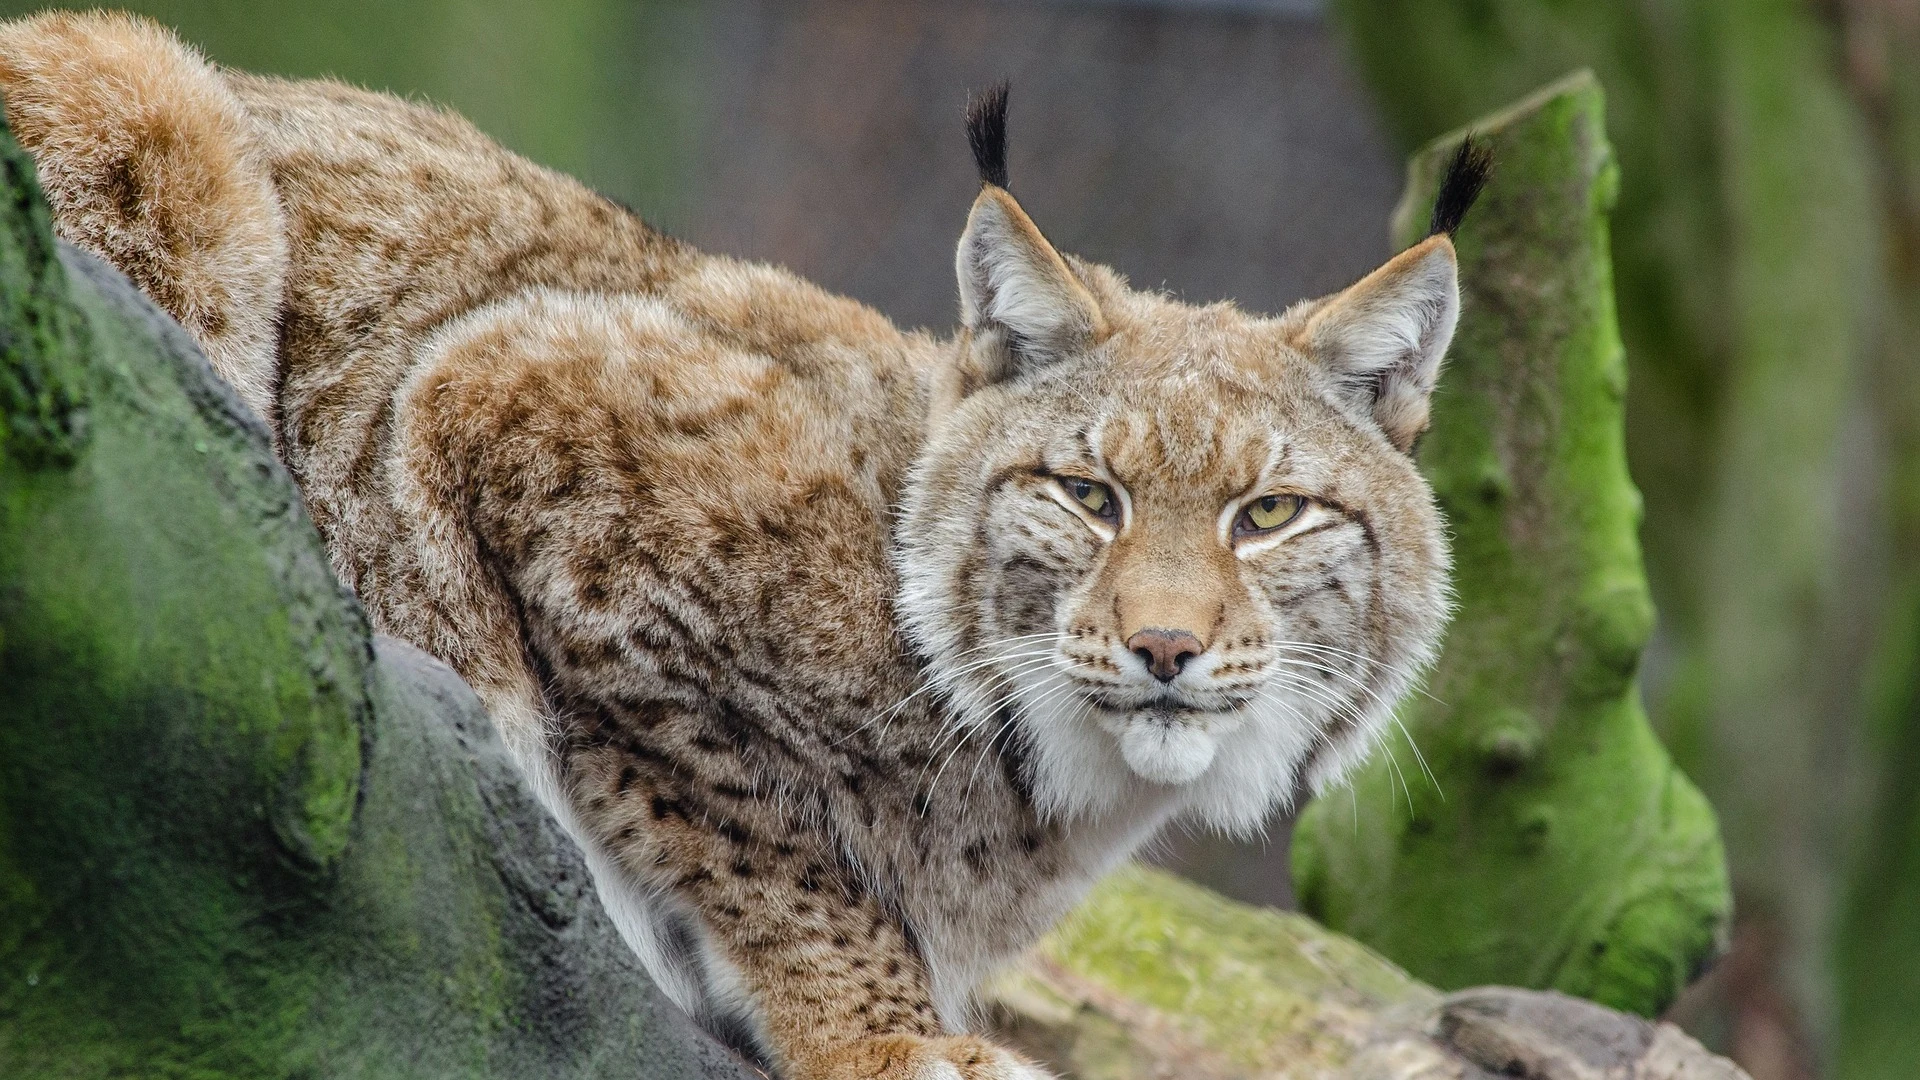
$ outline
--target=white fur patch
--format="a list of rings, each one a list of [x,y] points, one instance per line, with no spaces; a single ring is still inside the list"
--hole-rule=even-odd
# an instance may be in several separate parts
[[[1136,715],[1125,722],[1118,737],[1121,753],[1129,768],[1145,780],[1164,785],[1182,785],[1195,780],[1212,765],[1217,749],[1217,741],[1202,725],[1177,719],[1167,720],[1151,715]]]

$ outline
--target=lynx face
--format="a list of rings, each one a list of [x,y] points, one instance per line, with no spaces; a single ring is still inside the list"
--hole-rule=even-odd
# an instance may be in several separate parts
[[[1453,253],[1445,236],[1433,236],[1345,292],[1268,319],[1132,291],[1112,272],[1057,255],[1006,191],[989,185],[976,203],[958,257],[967,337],[906,497],[898,534],[904,623],[964,722],[1021,748],[1033,795],[1049,814],[1074,817],[1154,799],[1227,830],[1251,830],[1303,782],[1322,790],[1369,753],[1397,702],[1432,658],[1448,612],[1448,556],[1440,518],[1407,450],[1426,422],[1426,401],[1458,313]]]

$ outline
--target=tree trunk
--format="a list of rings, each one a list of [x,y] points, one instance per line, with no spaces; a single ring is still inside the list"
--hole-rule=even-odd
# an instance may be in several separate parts
[[[1840,83],[1838,44],[1822,13],[1912,21],[1906,0],[1808,4],[1800,0],[1685,0],[1662,4],[1554,4],[1531,0],[1411,4],[1396,0],[1344,0],[1337,6],[1383,110],[1408,142],[1463,122],[1529,83],[1580,65],[1596,68],[1606,86],[1625,176],[1614,235],[1623,331],[1634,371],[1627,418],[1632,472],[1648,496],[1645,545],[1661,622],[1650,664],[1652,717],[1676,757],[1721,812],[1740,915],[1734,956],[1689,1010],[1767,1077],[1813,1076],[1833,1033],[1830,949],[1837,880],[1861,819],[1862,677],[1899,590],[1886,588],[1879,557],[1885,539],[1870,417],[1887,414],[1900,384],[1859,380],[1886,294],[1881,285],[1866,119]],[[1912,101],[1912,51],[1886,53],[1894,99]]]
[[[1322,798],[1295,831],[1296,887],[1307,911],[1443,987],[1498,981],[1561,990],[1649,1016],[1661,1010],[1721,946],[1730,901],[1714,814],[1657,742],[1640,707],[1635,671],[1653,619],[1635,534],[1641,504],[1626,471],[1622,419],[1626,367],[1614,320],[1607,222],[1618,180],[1595,80],[1580,74],[1474,127],[1496,160],[1488,190],[1459,235],[1464,312],[1419,456],[1453,528],[1459,608],[1429,690],[1401,713],[1410,738],[1359,774],[1354,799]],[[1454,134],[1419,153],[1394,231],[1404,244],[1422,235],[1441,171],[1461,138]]]

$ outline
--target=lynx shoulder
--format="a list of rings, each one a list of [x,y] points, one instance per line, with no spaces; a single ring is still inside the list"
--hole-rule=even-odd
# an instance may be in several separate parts
[[[1409,457],[1458,314],[1451,229],[1472,199],[1484,162],[1460,162],[1432,235],[1348,289],[1271,317],[1134,290],[1115,272],[1056,250],[1007,189],[1005,88],[975,100],[966,126],[983,178],[956,247],[962,323],[950,340],[912,333],[780,270],[693,251],[571,180],[503,151],[454,115],[334,83],[284,81],[219,70],[155,25],[123,15],[52,13],[0,26],[0,87],[11,129],[35,159],[62,236],[109,259],[180,321],[273,433],[336,566],[379,628],[435,652],[473,684],[539,795],[579,841],[625,938],[675,1000],[787,1078],[1013,1080],[1040,1070],[967,1031],[972,988],[1040,935],[1099,876],[1173,818],[1245,833],[1304,788],[1325,789],[1363,757],[1435,650],[1447,616],[1448,553],[1433,499]]]

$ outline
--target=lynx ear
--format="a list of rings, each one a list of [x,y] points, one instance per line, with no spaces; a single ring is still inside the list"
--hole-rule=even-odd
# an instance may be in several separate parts
[[[1445,167],[1431,216],[1429,237],[1394,258],[1350,288],[1313,305],[1300,334],[1300,344],[1336,377],[1343,393],[1369,413],[1395,446],[1408,453],[1428,424],[1429,400],[1457,323],[1460,305],[1456,257],[1451,239],[1488,182],[1494,162],[1490,151],[1471,134],[1463,138]]]
[[[1096,301],[1009,193],[996,186],[986,186],[975,201],[955,257],[964,326],[972,337],[975,354],[982,361],[984,381],[996,381],[1085,350],[1100,336],[1104,322]]]
[[[1104,322],[1097,302],[1008,191],[1007,148],[1007,84],[1003,82],[970,99],[966,115],[967,136],[983,183],[957,249],[956,262],[963,325],[968,333],[973,369],[963,381],[975,385],[998,381],[1086,349],[1104,333]]]
[[[1335,376],[1343,394],[1370,414],[1397,448],[1408,452],[1428,424],[1429,400],[1457,322],[1460,307],[1454,249],[1447,235],[1435,235],[1408,249],[1350,288],[1327,299],[1310,315],[1302,331],[1302,344],[1312,357]]]

